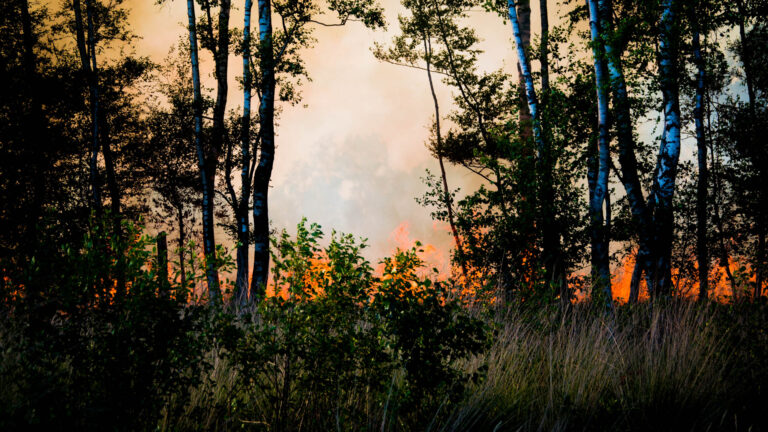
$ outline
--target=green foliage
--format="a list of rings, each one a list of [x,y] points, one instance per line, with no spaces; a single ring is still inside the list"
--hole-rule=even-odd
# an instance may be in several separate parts
[[[489,333],[485,323],[467,313],[458,299],[450,297],[445,283],[434,283],[430,280],[417,277],[417,270],[424,265],[418,255],[418,244],[412,250],[399,252],[393,257],[384,259],[384,273],[379,287],[373,299],[373,306],[382,321],[384,330],[389,337],[389,343],[396,361],[400,362],[406,373],[406,385],[403,403],[417,418],[421,415],[429,415],[441,404],[455,401],[462,395],[466,378],[478,378],[477,371],[466,377],[456,366],[455,362],[481,352],[487,345]]]
[[[374,277],[371,266],[359,253],[366,246],[349,235],[332,235],[328,246],[321,248],[322,232],[319,226],[301,221],[294,240],[285,231],[274,242],[274,288],[279,293],[284,287],[287,297],[277,295],[267,299],[231,326],[225,341],[225,355],[239,376],[232,402],[232,415],[246,424],[264,424],[275,430],[299,430],[303,424],[311,424],[313,430],[327,430],[342,425],[346,429],[374,429],[371,413],[386,413],[412,426],[425,425],[439,404],[458,401],[463,394],[463,383],[476,373],[467,374],[456,368],[456,362],[479,353],[485,346],[488,334],[485,323],[469,315],[456,300],[448,300],[443,289],[415,275],[422,265],[415,249],[384,260],[384,276],[380,279]]]
[[[203,310],[187,307],[189,287],[158,279],[158,269],[150,248],[154,239],[144,235],[132,224],[123,223],[121,236],[110,232],[113,225],[109,219],[95,220],[80,243],[63,245],[46,244],[46,256],[34,257],[22,272],[4,275],[2,328],[3,350],[0,366],[0,407],[0,421],[4,429],[17,429],[26,427],[98,430],[148,428],[158,420],[159,408],[171,394],[184,394],[183,389],[197,382],[202,367],[203,339],[198,327]]]

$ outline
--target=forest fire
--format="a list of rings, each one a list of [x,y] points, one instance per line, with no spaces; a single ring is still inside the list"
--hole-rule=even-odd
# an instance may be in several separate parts
[[[148,431],[253,430],[296,432],[339,430],[421,431],[690,430],[768,431],[768,300],[768,146],[763,145],[768,125],[768,0],[543,1],[283,0],[1,0],[0,5],[0,405],[0,430],[125,430]]]
[[[745,295],[749,295],[747,286],[755,281],[754,273],[750,268],[750,264],[728,257],[728,270],[724,267],[721,261],[717,267],[710,268],[708,297],[721,302],[725,302],[737,300]],[[636,252],[627,253],[614,273],[611,286],[614,300],[619,303],[625,303],[629,301],[633,273],[636,261]],[[685,276],[678,268],[672,268],[672,280],[678,296],[689,298],[696,298],[699,294],[699,282],[696,277]],[[638,300],[643,301],[649,299],[645,281],[640,279]]]
[[[417,244],[418,240],[411,238],[410,229],[410,222],[404,220],[393,230],[389,236],[389,241],[395,245],[395,249],[392,250],[393,253],[398,249],[402,251],[406,251],[412,248],[416,247],[420,257],[424,262],[425,271],[434,273],[437,269],[437,280],[444,280],[451,276],[451,267],[450,258],[442,251],[430,243],[419,243]],[[439,230],[439,224],[433,224],[433,230]],[[379,266],[376,271],[383,271],[383,267]]]
[[[452,263],[446,253],[434,245],[421,243],[411,237],[410,225],[409,221],[403,221],[389,234],[389,242],[393,247],[389,256],[393,257],[400,252],[407,252],[414,249],[422,265],[414,272],[403,272],[398,268],[390,269],[391,273],[386,274],[384,261],[375,265],[373,275],[382,281],[395,277],[405,280],[414,287],[418,287],[417,280],[426,278],[439,283],[452,281],[449,290],[453,295],[466,301],[478,301],[485,274],[481,269],[470,268],[466,276],[460,267]],[[292,273],[281,274],[277,283],[274,277],[269,280],[266,290],[267,297],[277,296],[288,300],[292,289],[301,289],[310,299],[323,295],[325,287],[332,283],[332,264],[326,252],[321,250],[314,253],[313,257],[306,260],[306,265],[300,270],[302,274],[299,279],[295,279]],[[436,222],[432,227],[434,231],[443,233],[444,228]],[[297,286],[292,287],[291,282]]]

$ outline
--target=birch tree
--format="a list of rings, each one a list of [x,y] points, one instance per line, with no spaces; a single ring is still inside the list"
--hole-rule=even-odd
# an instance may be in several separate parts
[[[610,234],[607,228],[604,206],[608,207],[605,211],[609,211],[610,204],[607,199],[610,169],[609,102],[607,75],[604,50],[600,30],[600,17],[597,0],[587,0],[594,67],[595,83],[597,96],[598,116],[597,157],[593,165],[597,165],[595,169],[591,169],[589,184],[590,188],[590,199],[589,203],[591,226],[590,231],[592,252],[591,253],[592,267],[597,290],[602,290],[601,294],[610,307],[612,300],[610,262],[609,250],[610,246]]]
[[[321,9],[321,4],[313,1],[306,2],[258,0],[257,5],[259,15],[258,68],[259,114],[259,151],[256,157],[252,192],[253,208],[254,259],[250,290],[252,300],[264,296],[269,270],[269,245],[270,227],[268,201],[270,181],[275,160],[275,99],[288,100],[297,97],[292,86],[285,81],[280,82],[280,75],[294,76],[306,73],[299,51],[312,45],[311,33],[314,26],[343,26],[352,20],[361,22],[368,28],[384,27],[383,11],[374,0],[345,0],[329,2],[325,9]],[[336,15],[338,22],[323,21],[323,11]],[[276,32],[273,27],[273,16],[278,16],[280,27]],[[283,84],[277,95],[278,84]]]
[[[216,269],[214,260],[215,252],[215,244],[213,218],[213,184],[215,180],[210,169],[210,162],[205,152],[203,140],[203,103],[201,89],[198,50],[197,19],[196,21],[194,0],[187,0],[188,26],[190,61],[192,72],[193,105],[194,125],[194,137],[197,160],[201,183],[202,197],[203,237],[204,252],[206,257],[206,275],[210,300],[218,301],[220,293],[218,289],[218,273]]]
[[[243,106],[240,118],[239,132],[240,154],[240,191],[239,196],[235,191],[232,181],[233,158],[232,149],[232,143],[227,143],[227,154],[225,160],[224,175],[228,198],[235,218],[236,242],[236,265],[235,300],[242,304],[246,302],[249,291],[249,254],[250,232],[249,214],[251,194],[252,177],[252,149],[256,144],[252,142],[251,125],[253,120],[251,114],[252,88],[253,82],[251,60],[251,22],[252,0],[245,0],[244,9],[244,17],[242,39],[240,48],[243,68],[242,76],[243,96]]]
[[[508,7],[509,18],[512,26],[520,71],[520,76],[524,83],[527,106],[531,116],[531,125],[533,133],[533,140],[536,150],[536,163],[538,179],[540,183],[539,209],[541,228],[543,240],[543,263],[546,270],[546,276],[550,283],[559,283],[561,292],[566,287],[562,275],[564,271],[559,254],[559,235],[554,223],[553,205],[554,197],[552,174],[553,157],[550,153],[547,139],[542,128],[542,117],[540,111],[539,99],[533,81],[531,64],[526,51],[526,35],[518,14],[518,3],[513,0],[508,0]],[[528,17],[522,14],[523,22],[529,21]]]
[[[654,214],[656,257],[656,266],[651,270],[652,284],[649,288],[652,295],[667,295],[671,293],[671,251],[674,220],[673,198],[674,196],[681,141],[681,120],[679,100],[678,65],[678,35],[675,24],[678,6],[676,0],[663,0],[661,4],[662,9],[659,27],[659,76],[664,106],[664,129],[662,135],[655,179],[658,187],[654,195]]]

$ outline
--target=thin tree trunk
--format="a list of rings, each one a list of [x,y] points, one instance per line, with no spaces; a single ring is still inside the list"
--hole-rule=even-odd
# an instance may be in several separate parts
[[[121,196],[116,177],[115,170],[114,160],[109,143],[109,138],[105,128],[105,120],[103,111],[100,103],[96,46],[96,35],[94,23],[94,19],[93,0],[85,0],[88,26],[88,41],[91,66],[91,85],[94,89],[95,98],[94,111],[95,120],[100,142],[105,164],[105,171],[107,175],[107,186],[111,196],[111,203],[110,208],[114,219],[115,235],[119,235],[120,227],[120,220],[119,222]]]
[[[98,106],[98,97],[94,83],[90,64],[88,51],[86,45],[85,33],[80,0],[73,0],[72,5],[75,17],[75,21],[76,43],[80,59],[81,69],[88,84],[91,127],[91,151],[89,163],[89,173],[92,192],[92,203],[97,214],[101,214],[103,203],[102,205],[101,189],[99,180],[98,163],[98,153],[100,148],[99,125],[97,120]]]
[[[159,232],[156,239],[157,248],[158,280],[160,284],[160,288],[161,292],[168,289],[168,255],[167,234],[164,232]]]
[[[220,0],[219,5],[218,24],[216,48],[213,54],[215,65],[215,76],[217,84],[217,94],[213,112],[213,125],[211,143],[206,156],[206,167],[210,181],[207,185],[209,189],[209,199],[204,201],[205,208],[203,213],[208,216],[203,221],[210,235],[206,245],[206,256],[209,261],[215,258],[216,248],[214,235],[215,225],[214,201],[215,193],[215,181],[219,157],[227,137],[227,133],[224,122],[228,90],[228,65],[230,34],[229,35],[230,0]],[[209,272],[213,272],[215,277],[212,290],[209,282],[209,292],[215,289],[215,298],[220,298],[221,294],[219,285],[218,272],[215,268],[215,263],[211,262],[209,266]],[[210,15],[210,6],[205,9]],[[213,23],[209,21],[209,31]]]
[[[187,0],[188,25],[193,86],[193,95],[195,126],[195,143],[203,195],[203,235],[204,251],[206,258],[206,274],[210,301],[220,301],[220,295],[218,287],[218,273],[214,263],[215,253],[215,245],[213,215],[213,183],[214,179],[208,167],[208,163],[203,145],[202,116],[202,101],[198,54],[198,45],[194,4],[194,0]]]
[[[613,307],[612,299],[609,248],[609,234],[606,228],[606,218],[603,211],[604,206],[607,202],[608,186],[610,170],[609,126],[608,89],[607,74],[603,52],[600,48],[600,21],[598,7],[596,0],[587,0],[590,17],[590,25],[594,63],[598,111],[597,173],[595,181],[594,191],[590,203],[593,268],[598,276],[595,287],[601,291],[608,308]]]
[[[248,213],[251,191],[250,187],[251,183],[250,169],[251,153],[250,155],[251,137],[250,129],[251,123],[251,82],[250,62],[251,20],[252,0],[245,0],[242,56],[243,66],[243,94],[244,102],[241,123],[241,190],[236,217],[238,222],[237,275],[236,285],[237,289],[236,298],[241,304],[246,302],[249,289],[249,262],[248,258],[250,230]]]
[[[28,118],[25,122],[25,151],[28,155],[26,160],[33,161],[34,165],[32,176],[32,203],[24,237],[32,240],[27,247],[38,244],[38,234],[37,225],[42,217],[46,189],[44,180],[47,175],[47,165],[39,153],[41,146],[48,142],[47,124],[37,92],[39,84],[39,77],[36,66],[36,57],[34,51],[36,40],[33,29],[28,0],[20,0],[22,28],[23,52],[23,69],[27,78],[25,91],[29,106]]]
[[[547,148],[541,161],[543,186],[542,197],[538,200],[542,204],[543,238],[545,264],[548,257],[550,264],[547,268],[550,274],[549,279],[556,284],[562,301],[570,298],[566,280],[566,270],[560,242],[560,233],[555,223],[554,210],[555,195],[554,184],[554,168],[556,164],[556,158],[551,149]],[[545,110],[548,103],[550,90],[548,49],[549,31],[549,25],[547,0],[540,0],[541,34],[541,44],[539,55],[542,89],[542,106]],[[545,118],[540,118],[545,145],[549,144],[550,129]]]
[[[671,291],[671,252],[674,222],[673,202],[680,149],[681,130],[677,68],[677,47],[673,37],[676,4],[676,0],[665,0],[661,3],[663,8],[660,24],[659,49],[659,71],[664,103],[664,120],[665,126],[658,164],[656,180],[658,187],[654,209],[654,225],[656,229],[656,266],[653,271],[654,288],[650,295],[669,295]]]
[[[548,47],[549,35],[548,6],[547,4],[548,0],[540,0],[541,30],[541,45],[540,56],[542,87],[542,91],[545,95],[550,91],[549,70],[549,64],[548,57],[549,51]]]
[[[553,210],[554,192],[551,177],[550,155],[547,146],[547,140],[542,131],[538,100],[532,77],[531,66],[526,53],[522,31],[518,18],[515,0],[508,0],[508,6],[510,20],[512,24],[518,59],[525,85],[525,93],[529,111],[532,119],[531,123],[536,150],[537,170],[542,181],[542,188],[540,203],[543,237],[543,261],[545,269],[547,282],[551,283],[560,279],[557,275],[557,269],[563,266],[558,264],[557,249],[558,237],[554,223]]]
[[[697,144],[698,177],[697,184],[697,204],[696,208],[697,218],[697,254],[699,278],[699,300],[707,299],[709,276],[709,261],[707,241],[707,195],[708,182],[707,149],[704,127],[705,64],[700,41],[700,33],[698,29],[694,32],[693,41],[694,58],[697,68],[697,80],[694,115]]]
[[[715,225],[717,232],[719,251],[718,255],[721,268],[723,268],[726,273],[727,278],[730,283],[733,298],[735,299],[737,291],[736,282],[730,269],[728,252],[725,243],[725,235],[723,221],[720,212],[720,205],[717,200],[722,190],[722,185],[716,161],[714,147],[710,148],[713,184],[713,190],[712,195],[715,199],[713,207],[713,213]],[[709,97],[707,98],[707,113],[708,129],[711,129],[710,118],[711,120],[711,109]],[[712,144],[714,146],[714,141]]]
[[[253,198],[254,242],[254,261],[251,285],[251,299],[262,298],[265,293],[269,269],[269,237],[270,233],[268,209],[268,197],[269,185],[274,162],[275,143],[274,138],[274,118],[275,74],[271,12],[271,0],[258,0],[259,20],[259,26],[261,85],[261,97],[259,109],[260,135],[260,146],[259,159],[254,177]]]
[[[432,57],[431,43],[428,35],[425,35],[424,40],[426,69],[431,93],[433,100],[435,112],[435,121],[437,149],[437,155],[441,173],[444,196],[444,204],[447,210],[449,223],[456,246],[458,258],[465,281],[468,278],[467,265],[461,240],[455,223],[453,209],[453,202],[447,180],[447,177],[442,154],[443,148],[441,129],[439,105],[432,77],[431,66],[431,55]]]
[[[644,198],[638,172],[638,163],[636,158],[632,119],[626,82],[621,63],[620,53],[615,53],[611,43],[612,21],[613,10],[610,0],[598,0],[598,10],[600,18],[601,35],[604,35],[603,45],[613,98],[618,147],[618,155],[621,171],[621,180],[627,196],[634,223],[637,227],[638,241],[637,263],[639,275],[651,268],[654,263],[651,248],[653,241],[653,235],[652,216]]]
[[[549,229],[536,224],[543,221],[539,220],[541,215],[538,211],[541,203],[545,201],[543,194],[537,197],[537,183],[540,179],[536,175],[540,170],[540,160],[536,155],[535,142],[533,138],[533,121],[527,98],[525,76],[519,59],[516,64],[518,75],[518,117],[519,137],[521,144],[522,157],[533,162],[534,166],[525,168],[520,172],[523,177],[521,183],[521,201],[526,203],[527,210],[534,216],[524,221],[525,225],[523,230],[527,235],[525,241],[529,249],[534,249],[537,241],[537,233],[541,233],[541,239],[543,244],[549,245],[549,238],[544,239]],[[517,0],[515,5],[520,33],[520,43],[526,53],[530,50],[531,28],[530,17],[531,13],[530,0]],[[529,260],[530,269],[536,269],[539,263],[534,259]],[[548,283],[550,274],[546,274],[544,278]],[[534,283],[534,278],[530,278],[529,282]]]
[[[749,113],[750,117],[747,146],[751,151],[755,151],[754,138],[756,134],[755,126],[758,122],[756,112],[756,100],[752,60],[752,55],[747,39],[745,27],[746,13],[743,0],[737,0],[740,39],[741,43],[741,57],[747,89]],[[766,248],[764,215],[766,195],[766,185],[758,184],[758,207],[756,212],[755,229],[758,241],[755,260],[756,266],[756,275],[754,294],[754,298],[758,299],[762,294],[762,287],[764,279],[763,271],[764,269]],[[758,162],[757,158],[753,158],[758,172],[763,173],[765,169],[762,163]],[[759,177],[765,179],[764,175]]]

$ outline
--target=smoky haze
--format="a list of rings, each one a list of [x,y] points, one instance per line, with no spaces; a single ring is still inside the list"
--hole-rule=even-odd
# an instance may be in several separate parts
[[[378,62],[371,52],[374,42],[385,43],[398,31],[397,16],[405,11],[397,0],[381,1],[389,27],[383,31],[372,31],[353,21],[342,27],[315,27],[315,47],[303,53],[312,82],[302,85],[302,102],[295,106],[284,104],[278,121],[276,161],[270,192],[270,216],[274,227],[291,229],[303,216],[322,225],[326,232],[334,229],[368,238],[369,248],[365,256],[375,260],[390,253],[396,244],[392,233],[403,223],[409,224],[410,238],[421,240],[447,252],[453,244],[448,231],[432,223],[429,211],[414,201],[427,190],[421,181],[426,169],[438,175],[438,165],[425,146],[429,136],[434,110],[425,72]],[[132,29],[141,38],[134,45],[137,52],[159,63],[186,33],[186,2],[174,1],[159,5],[147,0],[128,0]],[[483,39],[479,66],[486,70],[504,69],[515,74],[516,59],[511,40],[511,30],[500,17],[479,10],[470,12],[469,22]],[[240,58],[234,54],[230,59],[228,110],[242,106],[242,95],[236,80],[243,73]],[[473,190],[478,184],[477,176],[462,168],[448,166],[448,179],[451,189]],[[443,117],[452,107],[451,90],[439,82],[437,89]],[[202,68],[204,84],[213,89],[212,60],[203,53]],[[231,26],[242,30],[242,2],[234,1]],[[533,4],[532,30],[539,29],[538,8]],[[558,24],[554,3],[550,10],[550,23]],[[218,241],[225,241],[224,233],[218,233]],[[332,23],[334,18],[328,14],[324,20]]]

